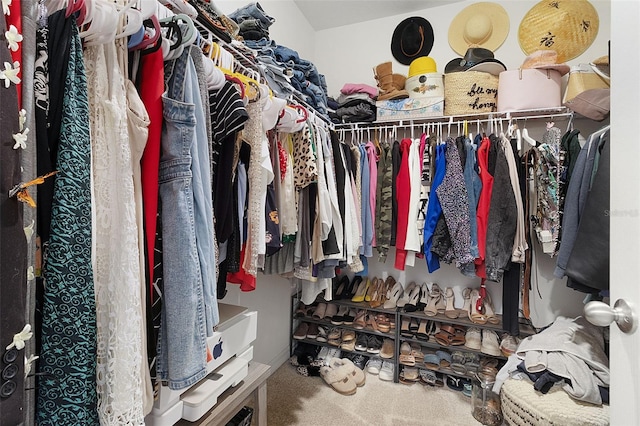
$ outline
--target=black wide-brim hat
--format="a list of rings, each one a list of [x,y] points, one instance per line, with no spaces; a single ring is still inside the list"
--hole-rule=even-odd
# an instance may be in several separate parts
[[[469,48],[463,58],[457,58],[450,61],[445,67],[445,74],[454,72],[471,71],[477,71],[486,72],[498,76],[502,72],[506,70],[506,66],[500,61],[494,58],[493,52],[487,49],[481,48]]]
[[[397,61],[404,65],[409,65],[416,58],[429,55],[433,46],[434,40],[434,34],[432,26],[425,18],[414,16],[406,19],[398,24],[393,33],[391,43],[391,50],[392,54]]]

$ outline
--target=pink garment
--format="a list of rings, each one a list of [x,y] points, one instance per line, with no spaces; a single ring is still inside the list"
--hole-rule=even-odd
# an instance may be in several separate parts
[[[378,155],[376,146],[370,141],[365,146],[367,153],[370,172],[369,199],[370,203],[371,215],[372,220],[371,225],[372,229],[375,230],[376,206],[377,171],[377,167]],[[372,247],[376,246],[375,232],[374,230],[372,237]]]
[[[347,95],[357,93],[367,93],[372,99],[378,96],[378,89],[372,86],[365,84],[358,84],[346,83],[341,90],[341,93]]]

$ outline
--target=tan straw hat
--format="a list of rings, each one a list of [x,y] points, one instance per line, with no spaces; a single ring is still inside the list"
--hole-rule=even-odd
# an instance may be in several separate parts
[[[451,22],[448,33],[448,40],[452,49],[461,56],[465,55],[469,47],[479,47],[494,51],[502,45],[506,38],[509,32],[509,17],[505,9],[500,4],[489,2],[480,2],[469,5],[456,15]]]
[[[530,9],[521,21],[518,32],[519,43],[524,53],[528,55],[538,50],[555,50],[558,54],[558,62],[562,63],[577,57],[585,51],[593,42],[598,32],[599,20],[597,12],[588,0],[543,0]]]

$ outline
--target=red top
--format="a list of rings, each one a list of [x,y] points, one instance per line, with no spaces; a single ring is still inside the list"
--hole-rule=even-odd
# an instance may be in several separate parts
[[[162,97],[164,90],[164,66],[162,50],[158,49],[154,52],[144,54],[141,58],[141,78],[139,84],[140,96],[148,113],[150,121],[148,128],[148,140],[141,161],[143,202],[144,208],[144,223],[150,292],[152,294],[154,262],[154,248],[155,242],[159,184],[158,184],[161,143],[161,135],[163,118]]]
[[[489,138],[485,136],[477,152],[477,156],[479,169],[479,173],[482,184],[482,188],[478,202],[477,213],[477,233],[479,256],[475,261],[476,267],[476,275],[482,278],[486,278],[485,260],[486,256],[486,237],[488,225],[488,217],[494,177],[488,172],[488,157],[490,146],[490,142]]]
[[[404,271],[407,252],[405,249],[406,235],[407,231],[409,210],[411,187],[410,183],[409,160],[409,153],[412,141],[409,139],[403,139],[400,144],[401,160],[400,167],[396,181],[396,197],[398,206],[397,215],[396,253],[394,268]]]

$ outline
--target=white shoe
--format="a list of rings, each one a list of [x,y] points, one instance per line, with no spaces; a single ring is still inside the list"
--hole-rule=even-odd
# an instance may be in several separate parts
[[[382,363],[382,367],[378,375],[381,380],[388,381],[393,381],[394,379],[394,364],[389,361],[385,361]]]
[[[392,309],[396,307],[398,300],[402,295],[404,291],[401,282],[396,282],[392,289],[388,291],[387,295],[387,299],[384,304],[382,308],[388,309]]]
[[[324,359],[324,365],[328,366],[332,358],[341,358],[341,350],[337,348],[329,348],[328,352],[325,358]]]
[[[482,353],[494,356],[500,356],[502,355],[499,344],[499,340],[497,335],[494,331],[486,329],[482,329],[482,338],[481,351]]]
[[[370,358],[366,365],[366,371],[371,374],[378,375],[382,367],[383,361],[379,358]]]

